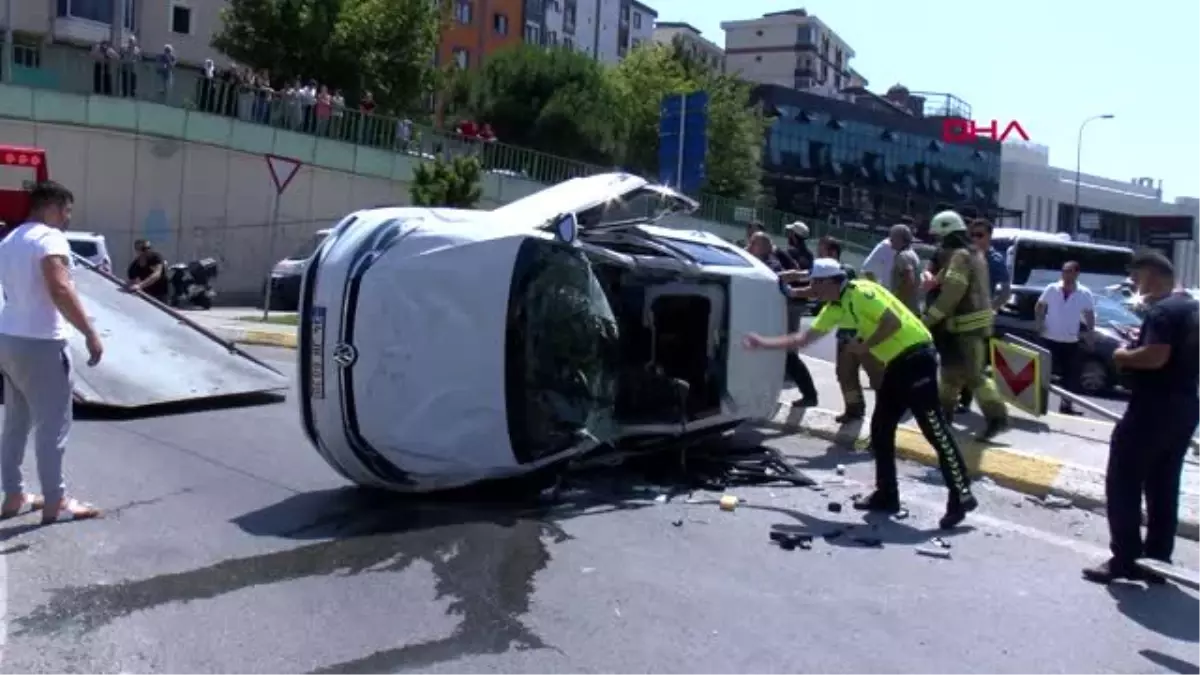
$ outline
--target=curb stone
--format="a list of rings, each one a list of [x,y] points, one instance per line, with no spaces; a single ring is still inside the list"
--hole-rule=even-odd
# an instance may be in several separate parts
[[[1077,507],[1102,513],[1105,505],[1105,473],[1103,469],[1081,466],[1030,452],[999,446],[986,446],[972,441],[963,445],[964,457],[973,476],[984,476],[1004,487],[1039,498],[1052,495],[1068,499]],[[785,401],[770,421],[772,425],[803,432],[855,450],[866,450],[868,446],[868,427],[866,422],[842,425],[835,421],[836,412],[819,408],[794,408]],[[232,325],[221,325],[211,329],[224,339],[240,344],[297,349],[296,331],[261,330]],[[897,457],[929,466],[937,466],[936,454],[916,428],[905,425],[898,428],[896,441]],[[1185,491],[1181,496],[1181,512],[1177,535],[1193,541],[1200,541],[1200,495]]]
[[[968,468],[973,477],[987,477],[997,484],[1024,494],[1040,498],[1051,495],[1067,499],[1076,507],[1103,513],[1105,506],[1105,473],[1103,469],[1081,466],[1034,453],[1000,446],[990,446],[969,440],[962,448]],[[836,412],[818,408],[792,408],[789,402],[782,404],[770,423],[774,426],[801,431],[854,450],[868,450],[868,431],[866,422],[842,425],[835,421]],[[896,447],[898,457],[932,467],[938,466],[936,454],[917,428],[905,425],[897,430]],[[1180,516],[1177,535],[1193,541],[1200,541],[1200,494],[1185,491],[1180,494]]]

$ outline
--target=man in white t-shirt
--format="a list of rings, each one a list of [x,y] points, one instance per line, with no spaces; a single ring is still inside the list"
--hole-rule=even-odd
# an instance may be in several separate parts
[[[1036,315],[1037,329],[1050,352],[1054,369],[1060,372],[1064,388],[1073,392],[1078,392],[1079,369],[1082,357],[1080,342],[1090,344],[1095,326],[1094,298],[1090,290],[1078,283],[1080,268],[1077,262],[1069,261],[1063,265],[1061,280],[1050,284],[1045,288],[1036,305]],[[1063,399],[1060,404],[1059,413],[1074,415],[1080,414],[1069,400]]]
[[[71,250],[63,231],[69,223],[74,197],[63,185],[44,181],[30,191],[30,219],[10,232],[0,243],[0,284],[5,302],[0,307],[0,370],[4,378],[5,412],[0,444],[0,479],[3,489],[0,519],[42,509],[42,523],[98,517],[97,508],[70,498],[64,489],[63,458],[72,421],[73,381],[68,339],[74,326],[84,336],[92,367],[100,361],[104,349],[80,302],[71,277]],[[25,449],[32,431],[42,496],[25,492],[22,471]]]

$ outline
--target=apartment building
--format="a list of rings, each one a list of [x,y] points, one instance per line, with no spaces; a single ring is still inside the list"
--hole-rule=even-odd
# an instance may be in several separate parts
[[[182,62],[198,65],[208,58],[217,59],[222,57],[210,44],[212,34],[219,28],[221,9],[227,5],[227,0],[13,0],[7,4],[12,8],[16,48],[13,59],[20,66],[37,67],[40,59],[38,45],[48,36],[57,42],[90,45],[112,37],[115,16],[122,16],[120,35],[136,35],[143,50],[151,54],[160,52],[164,45],[170,44]]]
[[[852,48],[819,18],[802,9],[764,14],[761,18],[723,22],[721,26],[725,33],[725,53],[726,71],[752,82],[791,88],[834,98],[845,98],[840,91],[862,79],[853,72],[849,65],[855,54]]]
[[[541,40],[543,20],[543,0],[453,0],[450,21],[443,29],[437,56],[439,64],[456,63],[460,69],[469,69],[478,66],[486,56],[504,47],[520,43],[528,39],[530,21],[538,28],[534,42]]]
[[[670,44],[678,42],[695,57],[708,63],[718,70],[724,71],[725,65],[725,53],[721,47],[704,37],[699,29],[685,22],[666,22],[660,21],[655,24],[653,35],[653,41],[662,44]]]
[[[567,31],[564,24],[564,35],[569,35],[573,47],[604,63],[614,64],[622,60],[629,50],[652,40],[657,13],[654,9],[636,0],[572,0],[571,5],[573,11],[564,11],[564,21],[573,17],[572,31]]]

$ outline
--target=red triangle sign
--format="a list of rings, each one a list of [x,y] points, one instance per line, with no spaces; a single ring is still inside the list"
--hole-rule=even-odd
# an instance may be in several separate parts
[[[303,163],[298,160],[271,154],[267,154],[266,159],[272,180],[276,188],[277,194],[281,194],[288,186],[298,172]]]
[[[1034,382],[1034,362],[1031,358],[1019,372],[1014,372],[1001,348],[997,345],[993,345],[993,358],[996,372],[1012,392],[1014,396],[1019,396]]]

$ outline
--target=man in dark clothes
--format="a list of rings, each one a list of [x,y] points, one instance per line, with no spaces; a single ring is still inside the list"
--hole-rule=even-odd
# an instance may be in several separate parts
[[[164,258],[152,248],[150,242],[143,240],[137,240],[134,245],[135,251],[135,257],[129,266],[127,273],[128,280],[127,291],[141,291],[163,303],[167,303],[169,294],[169,282],[166,274]]]
[[[1200,421],[1200,340],[1198,333],[1200,306],[1193,298],[1173,294],[1174,272],[1171,262],[1159,252],[1148,252],[1137,254],[1131,267],[1138,289],[1149,306],[1135,345],[1116,350],[1112,361],[1128,375],[1131,394],[1127,409],[1112,433],[1106,476],[1106,497],[1112,559],[1083,571],[1084,579],[1104,584],[1119,580],[1141,579],[1151,583],[1162,583],[1162,577],[1141,571],[1134,562],[1143,556],[1170,563],[1176,536],[1181,477],[1188,447]],[[1141,535],[1141,505],[1144,494],[1146,506],[1146,534],[1144,542]]]
[[[796,221],[786,226],[787,240],[787,253],[796,265],[797,269],[806,271],[811,269],[815,257],[809,248],[807,242],[810,232],[806,224],[800,221]]]
[[[795,264],[786,253],[776,248],[773,242],[765,232],[755,232],[750,237],[748,251],[763,262],[778,275],[781,292],[788,298],[788,315],[789,326],[793,321],[798,328],[800,320],[791,307],[793,299],[801,298],[800,292],[792,288],[791,284],[803,279],[807,273],[794,269]],[[802,395],[792,403],[796,407],[812,407],[817,405],[818,396],[812,376],[806,365],[795,350],[788,350],[785,363],[785,375],[795,383]]]

